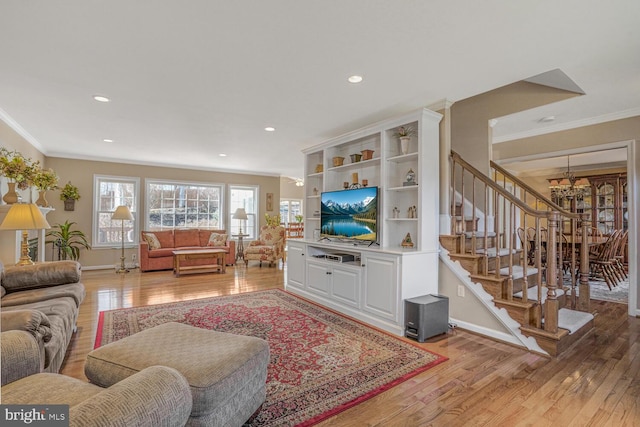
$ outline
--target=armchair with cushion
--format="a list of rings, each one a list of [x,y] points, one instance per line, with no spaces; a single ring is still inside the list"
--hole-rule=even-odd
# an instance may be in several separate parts
[[[35,405],[69,404],[69,426],[183,426],[187,423],[192,407],[192,397],[190,387],[184,376],[174,369],[164,366],[151,366],[107,388],[103,388],[77,379],[58,374],[40,372],[40,364],[39,347],[33,336],[24,331],[13,330],[1,333],[0,344],[2,379],[2,404]]]
[[[268,262],[270,267],[280,259],[285,260],[285,228],[277,225],[266,225],[261,227],[258,240],[253,241],[245,248],[244,257],[246,266],[250,260],[255,260],[259,261],[261,266],[263,261]]]

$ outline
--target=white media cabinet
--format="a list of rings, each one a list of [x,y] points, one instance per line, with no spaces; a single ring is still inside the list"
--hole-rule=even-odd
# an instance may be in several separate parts
[[[333,139],[319,145],[305,150],[305,239],[288,240],[287,273],[286,289],[350,316],[398,335],[404,335],[404,300],[418,296],[438,293],[439,211],[439,122],[442,116],[430,110],[422,109],[410,114],[381,122]],[[378,245],[367,246],[335,241],[319,241],[321,192],[343,189],[343,182],[352,183],[353,173],[358,173],[359,181],[366,179],[369,186],[379,186],[378,219],[377,223]],[[410,142],[408,151],[403,153],[395,133],[399,126],[411,126],[415,132]],[[364,150],[373,150],[372,159],[350,162],[350,154],[360,154]],[[417,185],[408,186],[402,185],[410,168],[416,175]],[[400,245],[408,232],[415,246],[409,249]],[[333,157],[345,157],[345,164],[334,166]],[[416,214],[410,216],[409,207]]]

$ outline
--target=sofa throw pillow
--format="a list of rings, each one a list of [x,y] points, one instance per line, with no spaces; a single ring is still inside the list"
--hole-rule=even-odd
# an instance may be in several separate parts
[[[148,243],[150,250],[154,250],[162,248],[161,247],[161,245],[157,237],[152,233],[144,233],[143,236],[147,243]]]
[[[217,233],[211,233],[207,246],[226,246],[227,236],[227,234]]]

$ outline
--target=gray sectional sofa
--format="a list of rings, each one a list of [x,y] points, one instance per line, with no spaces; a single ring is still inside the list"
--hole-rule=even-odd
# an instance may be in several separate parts
[[[79,307],[85,296],[85,289],[81,281],[81,265],[75,261],[57,261],[24,266],[3,266],[0,262],[0,325],[1,331],[19,330],[26,331],[34,337],[39,347],[42,372],[57,373],[61,367],[68,345],[75,330]]]

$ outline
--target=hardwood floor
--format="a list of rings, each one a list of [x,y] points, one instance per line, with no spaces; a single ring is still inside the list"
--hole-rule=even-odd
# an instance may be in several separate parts
[[[436,340],[419,345],[449,358],[449,360],[353,408],[322,422],[320,426],[537,426],[640,426],[640,319],[627,316],[627,305],[593,300],[591,305],[599,313],[595,320],[596,330],[559,358],[549,359],[458,329]],[[260,267],[252,262],[249,266],[227,267],[227,274],[193,274],[175,278],[170,271],[119,275],[111,271],[85,271],[82,276],[88,294],[80,309],[77,332],[72,339],[61,373],[84,380],[83,368],[86,355],[93,348],[99,311],[283,287],[285,272],[282,267]]]

